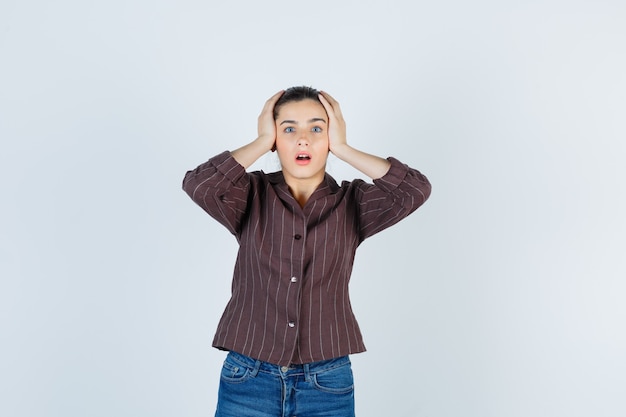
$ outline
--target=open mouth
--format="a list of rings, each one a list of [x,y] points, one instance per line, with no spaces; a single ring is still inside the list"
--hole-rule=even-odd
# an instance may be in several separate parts
[[[310,161],[311,160],[311,156],[307,153],[298,153],[296,156],[296,161],[299,163],[306,163]]]

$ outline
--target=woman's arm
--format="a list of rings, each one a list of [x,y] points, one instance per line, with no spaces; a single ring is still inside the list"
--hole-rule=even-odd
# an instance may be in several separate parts
[[[380,157],[363,152],[354,148],[347,144],[346,133],[346,125],[342,115],[339,103],[326,92],[322,92],[319,97],[329,117],[329,143],[330,151],[337,157],[373,179],[377,179],[382,177],[388,172],[391,165],[388,160]]]
[[[263,109],[258,119],[258,137],[253,141],[231,152],[234,159],[246,169],[267,152],[274,149],[276,138],[276,131],[275,122],[273,116],[273,112],[275,104],[282,95],[285,90],[281,90],[266,101]]]

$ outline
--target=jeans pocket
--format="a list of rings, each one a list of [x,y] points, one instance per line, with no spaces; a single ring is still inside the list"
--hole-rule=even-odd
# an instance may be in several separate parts
[[[244,365],[231,360],[228,357],[224,362],[221,372],[221,380],[225,382],[232,383],[239,383],[247,381],[251,375],[251,369]]]
[[[327,393],[338,394],[345,394],[353,391],[354,387],[353,373],[352,371],[350,363],[334,368],[316,373],[311,375],[313,384],[316,389]]]

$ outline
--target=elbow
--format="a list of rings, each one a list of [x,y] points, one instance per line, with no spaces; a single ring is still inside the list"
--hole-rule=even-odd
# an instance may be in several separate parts
[[[426,178],[425,181],[422,187],[420,188],[423,199],[422,204],[426,202],[429,198],[431,194],[432,190],[432,187],[430,183]]]
[[[413,171],[412,180],[412,190],[411,194],[412,194],[417,208],[426,202],[429,198],[431,194],[432,190],[432,186],[430,182],[427,177],[418,171]]]
[[[190,186],[192,175],[192,171],[188,171],[185,175],[182,181],[182,189],[188,194],[189,194]]]

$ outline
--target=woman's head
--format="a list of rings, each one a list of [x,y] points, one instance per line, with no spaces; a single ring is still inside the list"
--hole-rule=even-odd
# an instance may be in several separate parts
[[[322,181],[325,171],[325,167],[329,151],[329,142],[328,129],[329,121],[327,113],[318,97],[319,91],[309,87],[293,87],[286,90],[274,106],[274,115],[276,130],[275,148],[278,154],[284,176],[288,184],[294,181],[312,181],[318,184]]]
[[[297,86],[286,89],[283,94],[275,104],[273,113],[274,119],[277,119],[281,107],[286,104],[292,102],[296,102],[306,100],[312,100],[316,101],[321,104],[318,96],[320,92],[312,87],[301,86]]]

